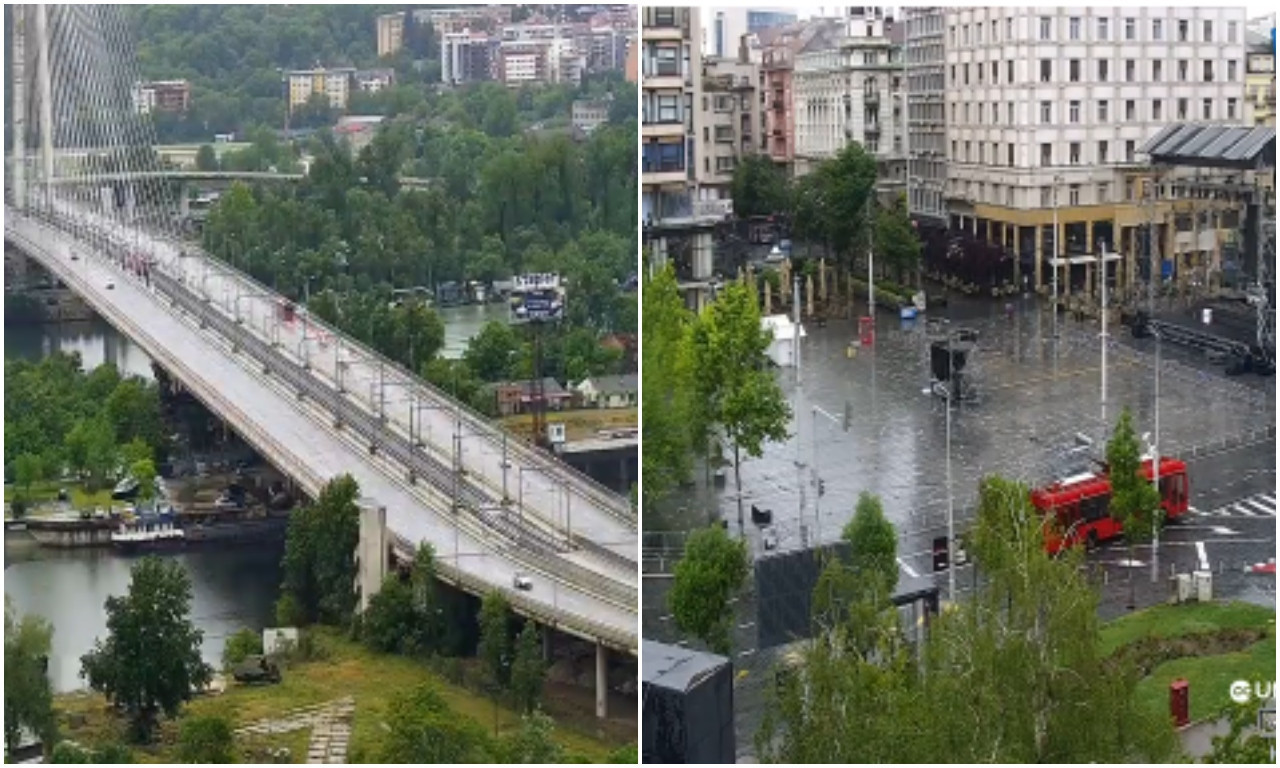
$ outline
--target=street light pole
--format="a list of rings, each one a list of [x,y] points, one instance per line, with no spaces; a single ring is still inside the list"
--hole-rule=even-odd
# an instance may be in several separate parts
[[[1105,443],[1108,428],[1107,403],[1107,384],[1108,368],[1107,363],[1108,341],[1108,288],[1107,255],[1104,241],[1099,240],[1098,246],[1100,263],[1101,289],[1101,400],[1102,436]]]
[[[1151,578],[1153,583],[1158,582],[1158,562],[1159,534],[1164,513],[1163,504],[1163,498],[1160,492],[1160,467],[1161,457],[1159,445],[1160,435],[1159,401],[1160,393],[1161,355],[1161,336],[1159,331],[1155,331],[1156,348],[1155,353],[1155,376],[1153,409],[1154,413],[1154,435],[1151,445],[1153,484],[1159,500],[1152,520],[1153,536],[1153,549]]]
[[[956,599],[955,562],[954,502],[952,488],[952,463],[951,459],[952,437],[952,394],[955,384],[953,345],[954,331],[948,326],[948,365],[949,379],[947,383],[945,453],[946,451],[945,468],[947,493],[948,589],[949,600],[954,603]]]
[[[1053,295],[1052,306],[1053,322],[1052,326],[1055,343],[1058,338],[1058,311],[1059,291],[1058,287],[1059,253],[1059,190],[1060,176],[1055,174],[1053,178],[1052,196],[1053,208],[1053,225],[1052,242],[1053,252],[1050,260],[1052,269],[1052,289]]]

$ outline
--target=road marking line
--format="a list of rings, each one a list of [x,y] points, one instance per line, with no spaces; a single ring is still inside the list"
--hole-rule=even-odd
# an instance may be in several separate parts
[[[900,557],[896,560],[904,572],[912,578],[918,578],[919,574],[913,569]]]
[[[1258,499],[1268,505],[1274,508],[1276,501],[1275,496],[1271,494],[1264,494],[1259,494]]]
[[[1271,516],[1275,514],[1274,506],[1269,506],[1256,499],[1245,499],[1241,503],[1258,512],[1263,516]]]
[[[1195,542],[1200,569],[1200,570],[1205,571],[1210,570],[1209,562],[1207,556],[1204,541]]]
[[[1249,508],[1238,502],[1232,505],[1231,510],[1234,513],[1242,516],[1251,517],[1257,516],[1255,512]]]

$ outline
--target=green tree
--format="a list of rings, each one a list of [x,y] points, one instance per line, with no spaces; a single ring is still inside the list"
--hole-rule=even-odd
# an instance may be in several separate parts
[[[130,764],[134,762],[131,750],[123,744],[111,744],[94,749],[84,747],[71,741],[61,741],[54,746],[49,759],[50,764]]]
[[[880,209],[877,216],[874,247],[877,264],[893,271],[898,284],[903,284],[905,275],[914,272],[919,268],[922,251],[922,245],[917,232],[909,217],[904,197],[899,197],[892,206]]]
[[[261,655],[263,651],[262,635],[248,628],[243,628],[227,637],[222,654],[222,666],[225,671],[229,671],[252,655]]]
[[[633,743],[616,749],[608,755],[607,762],[611,764],[640,764],[637,745]]]
[[[1133,429],[1131,413],[1127,407],[1122,412],[1106,449],[1107,465],[1112,491],[1108,513],[1121,524],[1131,561],[1135,544],[1150,540],[1156,529],[1163,521],[1157,513],[1161,499],[1155,488],[1141,476],[1141,448]],[[1132,573],[1130,568],[1129,579],[1130,585],[1129,604],[1131,608],[1135,603]]]
[[[554,737],[555,726],[553,720],[539,710],[534,710],[523,715],[519,729],[504,738],[498,746],[497,755],[499,762],[506,764],[556,764],[568,762],[564,749]]]
[[[731,191],[735,216],[742,218],[774,215],[786,212],[788,208],[788,191],[786,178],[778,166],[765,155],[754,154],[745,156],[734,169]]]
[[[158,391],[154,384],[148,384],[138,377],[122,379],[105,403],[106,414],[112,425],[117,440],[125,444],[137,437],[157,450],[161,447],[164,430]]]
[[[859,496],[854,515],[846,525],[841,536],[850,546],[852,566],[862,581],[875,581],[876,587],[885,598],[892,593],[898,582],[899,568],[897,562],[897,534],[893,525],[885,518],[881,501],[876,495],[864,491]]]
[[[19,618],[6,593],[4,637],[5,658],[4,671],[4,717],[6,750],[11,751],[20,745],[22,729],[29,729],[46,745],[54,743],[57,731],[57,722],[52,699],[52,692],[46,669],[51,648],[52,628],[50,624],[38,616],[28,615]]]
[[[356,574],[354,555],[359,539],[358,484],[349,474],[330,481],[322,490],[317,500],[292,514],[288,525],[283,563],[284,579],[281,600],[296,608],[296,620],[303,623],[318,622],[339,625],[347,622],[355,609],[357,597],[353,589]]]
[[[361,622],[361,635],[365,643],[374,650],[382,652],[395,652],[402,653],[414,650],[419,613],[415,610],[413,589],[395,572],[385,577],[382,587],[370,600]]]
[[[495,321],[490,321],[471,339],[463,357],[469,367],[483,382],[496,382],[511,379],[523,344],[515,328],[508,323]]]
[[[14,461],[14,475],[15,483],[22,492],[23,498],[29,498],[32,486],[41,479],[43,472],[41,457],[31,453],[21,453]]]
[[[140,438],[135,437],[120,447],[119,452],[121,460],[125,465],[132,468],[136,464],[143,461],[148,461],[154,464],[155,454],[151,446]]]
[[[543,658],[540,635],[533,621],[526,621],[524,626],[518,637],[511,672],[511,691],[518,708],[525,713],[533,712],[541,699],[546,670],[546,663]]]
[[[855,247],[866,242],[867,221],[877,176],[875,161],[857,142],[848,144],[832,158],[822,162],[812,174],[813,182],[801,190],[801,200],[797,200],[797,218],[834,248],[837,255],[851,255]]]
[[[215,171],[219,170],[219,163],[215,152],[211,146],[203,143],[197,151],[196,158],[196,169],[203,172]]]
[[[733,615],[730,601],[741,589],[747,578],[749,565],[745,540],[730,538],[720,525],[712,525],[691,533],[686,543],[684,554],[676,565],[669,603],[678,627],[700,639],[716,653],[727,654],[731,651],[730,629]]]
[[[775,379],[765,365],[765,352],[770,342],[770,333],[762,328],[760,314],[752,288],[736,282],[727,286],[693,325],[688,339],[695,407],[705,422],[720,428],[731,450],[740,527],[745,533],[745,524],[740,469],[744,458],[762,456],[764,442],[785,440],[791,412]]]
[[[1256,705],[1230,705],[1220,714],[1220,718],[1229,723],[1229,729],[1226,734],[1217,735],[1212,738],[1212,752],[1202,761],[1207,763],[1222,764],[1273,764],[1274,735],[1270,738],[1255,730],[1257,726],[1258,709]]]
[[[97,640],[93,650],[81,657],[82,673],[92,689],[101,693],[130,716],[134,737],[142,741],[149,739],[160,712],[174,718],[184,703],[209,681],[212,670],[201,659],[202,632],[194,627],[190,619],[191,585],[185,570],[177,563],[149,556],[134,566],[128,594],[123,597],[109,597],[106,602],[108,637]]]
[[[500,592],[495,591],[487,593],[482,600],[478,619],[480,630],[478,653],[484,669],[486,678],[496,698],[497,693],[507,687],[510,681],[512,654],[510,624],[510,609],[506,599]]]
[[[428,683],[394,697],[388,709],[386,733],[379,736],[378,762],[400,764],[443,764],[486,763],[492,760],[492,750],[486,732],[471,719],[453,712],[438,691]]]
[[[155,481],[156,473],[154,462],[149,459],[143,459],[133,463],[130,468],[130,474],[138,483],[138,497],[144,501],[150,501],[156,494],[156,485]]]
[[[204,763],[223,764],[236,762],[234,750],[234,736],[231,724],[225,717],[212,715],[187,717],[181,723],[179,734],[177,755],[180,762],[190,764]]]

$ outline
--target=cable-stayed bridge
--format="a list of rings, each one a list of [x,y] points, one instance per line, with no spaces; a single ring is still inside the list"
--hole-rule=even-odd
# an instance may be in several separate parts
[[[365,600],[379,587],[394,558],[408,558],[421,541],[433,544],[442,578],[475,595],[501,590],[516,610],[541,624],[597,643],[597,711],[604,715],[609,651],[637,654],[637,516],[627,500],[504,430],[375,352],[301,312],[286,312],[284,297],[183,241],[171,212],[170,186],[156,160],[154,127],[133,107],[133,85],[139,80],[124,18],[116,6],[10,6],[12,43],[8,87],[4,225],[6,254],[33,259],[82,297],[93,309],[129,338],[310,496],[339,474],[350,473],[363,491],[358,585]],[[68,160],[62,146],[97,155],[96,164]],[[528,577],[529,589],[515,586],[517,575]]]

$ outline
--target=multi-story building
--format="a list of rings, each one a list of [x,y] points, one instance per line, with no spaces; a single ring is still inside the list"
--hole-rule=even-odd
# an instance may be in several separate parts
[[[376,32],[377,52],[379,57],[391,55],[397,52],[402,48],[404,41],[405,17],[404,11],[380,15],[376,19]]]
[[[1246,32],[1247,49],[1246,54],[1246,101],[1247,123],[1254,125],[1275,126],[1275,48],[1270,38],[1251,30]]]
[[[1044,286],[1056,267],[1066,288],[1093,285],[1089,256],[1104,242],[1109,253],[1131,251],[1137,229],[1154,213],[1139,204],[1133,173],[1143,143],[1169,122],[1240,123],[1245,119],[1245,14],[1243,8],[1129,7],[947,9],[945,30],[948,203],[952,225],[1017,252],[1019,266],[1033,265],[1035,286]],[[1211,267],[1218,248],[1197,247],[1179,255],[1178,275]],[[1047,262],[1053,253],[1071,257]],[[1119,274],[1133,276],[1131,264]],[[1052,228],[1056,209],[1059,229]]]
[[[908,208],[911,215],[922,221],[943,224],[948,220],[945,199],[947,174],[946,153],[946,114],[945,43],[946,9],[939,7],[910,7],[906,9],[905,26],[904,63],[907,81],[908,126],[906,148],[909,155],[908,166],[909,185]]]
[[[835,46],[838,38],[843,35],[843,24],[831,19],[813,19],[806,22],[780,28],[776,27],[755,33],[760,59],[760,92],[763,129],[761,149],[774,162],[790,170],[795,159],[794,68],[795,56],[808,51],[827,49]]]
[[[538,41],[504,41],[498,49],[497,68],[497,79],[508,86],[517,87],[524,85],[548,81],[550,67],[548,45]]]
[[[326,96],[332,108],[341,110],[346,109],[353,80],[356,70],[350,67],[329,69],[317,67],[310,70],[296,70],[285,73],[290,111],[303,105],[314,95],[318,94]]]
[[[798,18],[794,8],[755,8],[733,7],[711,9],[703,30],[702,51],[705,56],[726,59],[737,58],[740,39],[745,35],[769,28],[793,24]]]
[[[356,71],[353,80],[356,89],[363,92],[376,93],[392,86],[395,82],[395,70],[388,68]]]
[[[476,5],[450,8],[433,7],[414,10],[414,22],[421,24],[430,24],[438,36],[469,31],[478,32],[496,32],[501,26],[510,22],[514,5],[496,5],[482,6]]]
[[[624,72],[624,76],[627,81],[633,83],[639,83],[639,57],[640,41],[638,35],[632,35],[627,42],[627,48]]]
[[[140,82],[134,87],[133,96],[135,111],[142,114],[148,114],[154,111],[177,113],[186,113],[190,107],[190,82],[184,79],[175,80]]]
[[[449,86],[471,82],[492,81],[496,76],[498,64],[498,52],[500,41],[484,33],[466,31],[448,32],[441,35],[441,81]]]
[[[696,170],[698,166],[698,139],[701,135],[700,101],[702,96],[699,12],[697,8],[647,6],[642,9],[640,62],[641,66],[642,217],[644,240],[654,267],[670,262],[691,306],[696,309],[709,297],[714,271],[714,227],[724,214],[719,201],[711,201],[710,210],[696,199]]]
[[[609,114],[613,104],[612,95],[602,99],[577,99],[572,103],[571,112],[571,123],[574,128],[585,133],[590,133],[603,124],[608,122]]]
[[[891,167],[893,163],[903,161],[904,123],[901,100],[903,95],[901,52],[890,39],[892,20],[879,7],[848,8],[845,20],[845,36],[836,47],[799,54],[795,58],[793,81],[795,133],[795,171],[800,174],[808,173],[817,163],[833,156],[851,142],[857,142],[881,164],[882,186],[901,186],[904,179],[902,168]]]
[[[760,129],[759,125],[760,113],[757,95],[758,67],[748,61],[707,57],[702,59],[702,93],[697,103],[701,126],[701,166],[695,170],[699,200],[728,200],[731,196],[731,187],[734,170],[744,156],[755,153]]]

